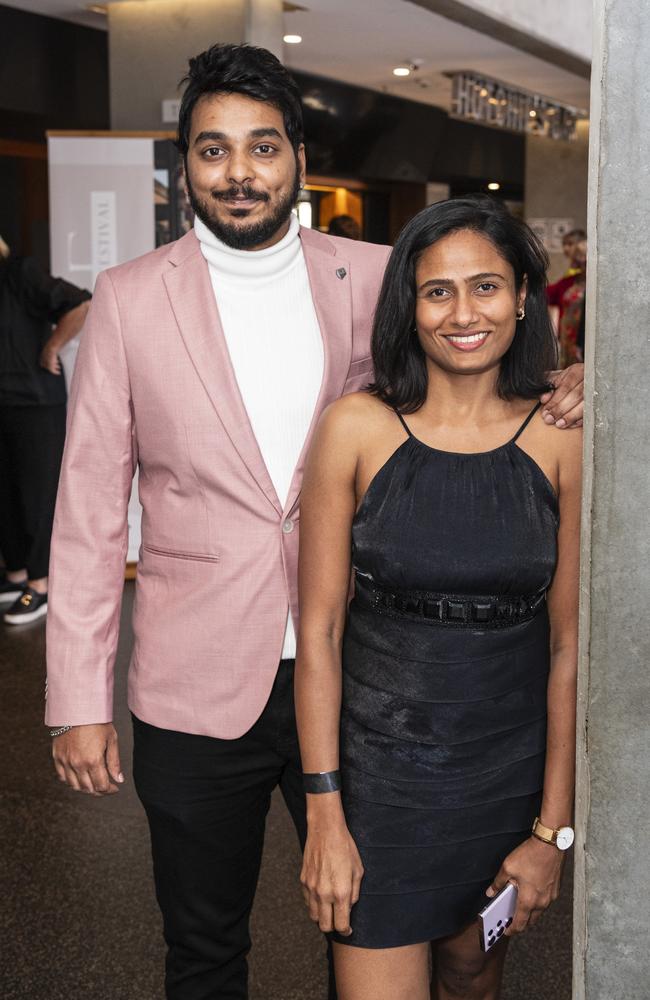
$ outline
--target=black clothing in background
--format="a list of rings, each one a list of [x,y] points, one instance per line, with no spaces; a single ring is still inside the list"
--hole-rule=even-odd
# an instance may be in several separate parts
[[[90,293],[63,280],[49,276],[33,258],[12,257],[0,263],[0,406],[50,406],[66,404],[65,380],[63,374],[55,375],[40,366],[39,359],[42,350],[51,333],[52,328],[65,314],[91,298]]]
[[[65,436],[66,407],[63,403],[55,406],[35,406],[29,407],[0,406],[0,549],[8,571],[15,572],[26,569],[30,580],[42,579],[48,575],[50,541],[59,474]]]

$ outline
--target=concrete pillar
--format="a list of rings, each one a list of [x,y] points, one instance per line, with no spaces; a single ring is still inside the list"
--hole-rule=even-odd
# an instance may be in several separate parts
[[[556,250],[551,240],[552,221],[564,218],[573,220],[572,228],[587,228],[587,200],[589,129],[588,121],[579,121],[576,141],[563,141],[535,135],[526,136],[525,203],[526,220],[543,219],[549,220],[547,244],[551,260],[549,279],[554,282],[566,271],[567,263],[560,245],[556,243]]]
[[[580,690],[573,998],[579,1000],[647,1000],[650,993],[650,904],[648,852],[650,824],[650,572],[650,433],[649,323],[650,275],[650,76],[650,7],[645,0],[597,0],[592,84],[587,311],[587,380],[586,463],[583,539]]]
[[[162,102],[179,98],[178,82],[186,72],[189,58],[217,42],[249,43],[267,48],[282,58],[282,0],[126,0],[108,5],[111,126],[117,130],[139,130],[174,129],[174,120],[163,120]]]

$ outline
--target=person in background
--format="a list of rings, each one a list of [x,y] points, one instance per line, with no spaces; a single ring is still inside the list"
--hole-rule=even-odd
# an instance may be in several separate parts
[[[53,515],[65,436],[66,390],[59,353],[63,346],[80,332],[87,312],[90,293],[45,272],[33,257],[12,256],[5,242],[0,240],[0,470],[0,548],[5,564],[5,574],[0,580],[0,603],[11,605],[4,615],[4,621],[11,625],[28,623],[47,614],[48,569]]]
[[[582,228],[576,228],[566,233],[562,241],[563,252],[567,259],[568,263],[568,267],[563,277],[572,277],[580,273],[582,269],[580,261],[580,256],[579,244],[587,240],[587,233]]]
[[[583,239],[576,243],[571,252],[571,260],[574,266],[573,273],[562,278],[556,283],[547,286],[547,300],[560,345],[559,366],[563,369],[583,359],[578,346],[578,341],[581,318],[583,311],[586,281],[587,242]],[[556,325],[553,309],[557,310],[557,322]]]
[[[358,223],[351,215],[341,214],[343,215],[334,216],[330,221],[328,229],[328,235],[342,237],[355,240],[361,239],[361,231]]]

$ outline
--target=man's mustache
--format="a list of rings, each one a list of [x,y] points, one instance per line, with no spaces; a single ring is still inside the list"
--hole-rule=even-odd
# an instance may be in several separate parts
[[[266,193],[260,192],[248,185],[233,186],[223,191],[212,191],[211,196],[216,200],[231,200],[237,198],[251,200],[268,201],[270,196]]]

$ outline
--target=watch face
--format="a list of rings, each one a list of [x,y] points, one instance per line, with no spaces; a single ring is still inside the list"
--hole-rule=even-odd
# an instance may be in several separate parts
[[[572,828],[568,827],[562,827],[557,831],[556,844],[560,850],[566,850],[571,847],[574,841],[574,832]]]

